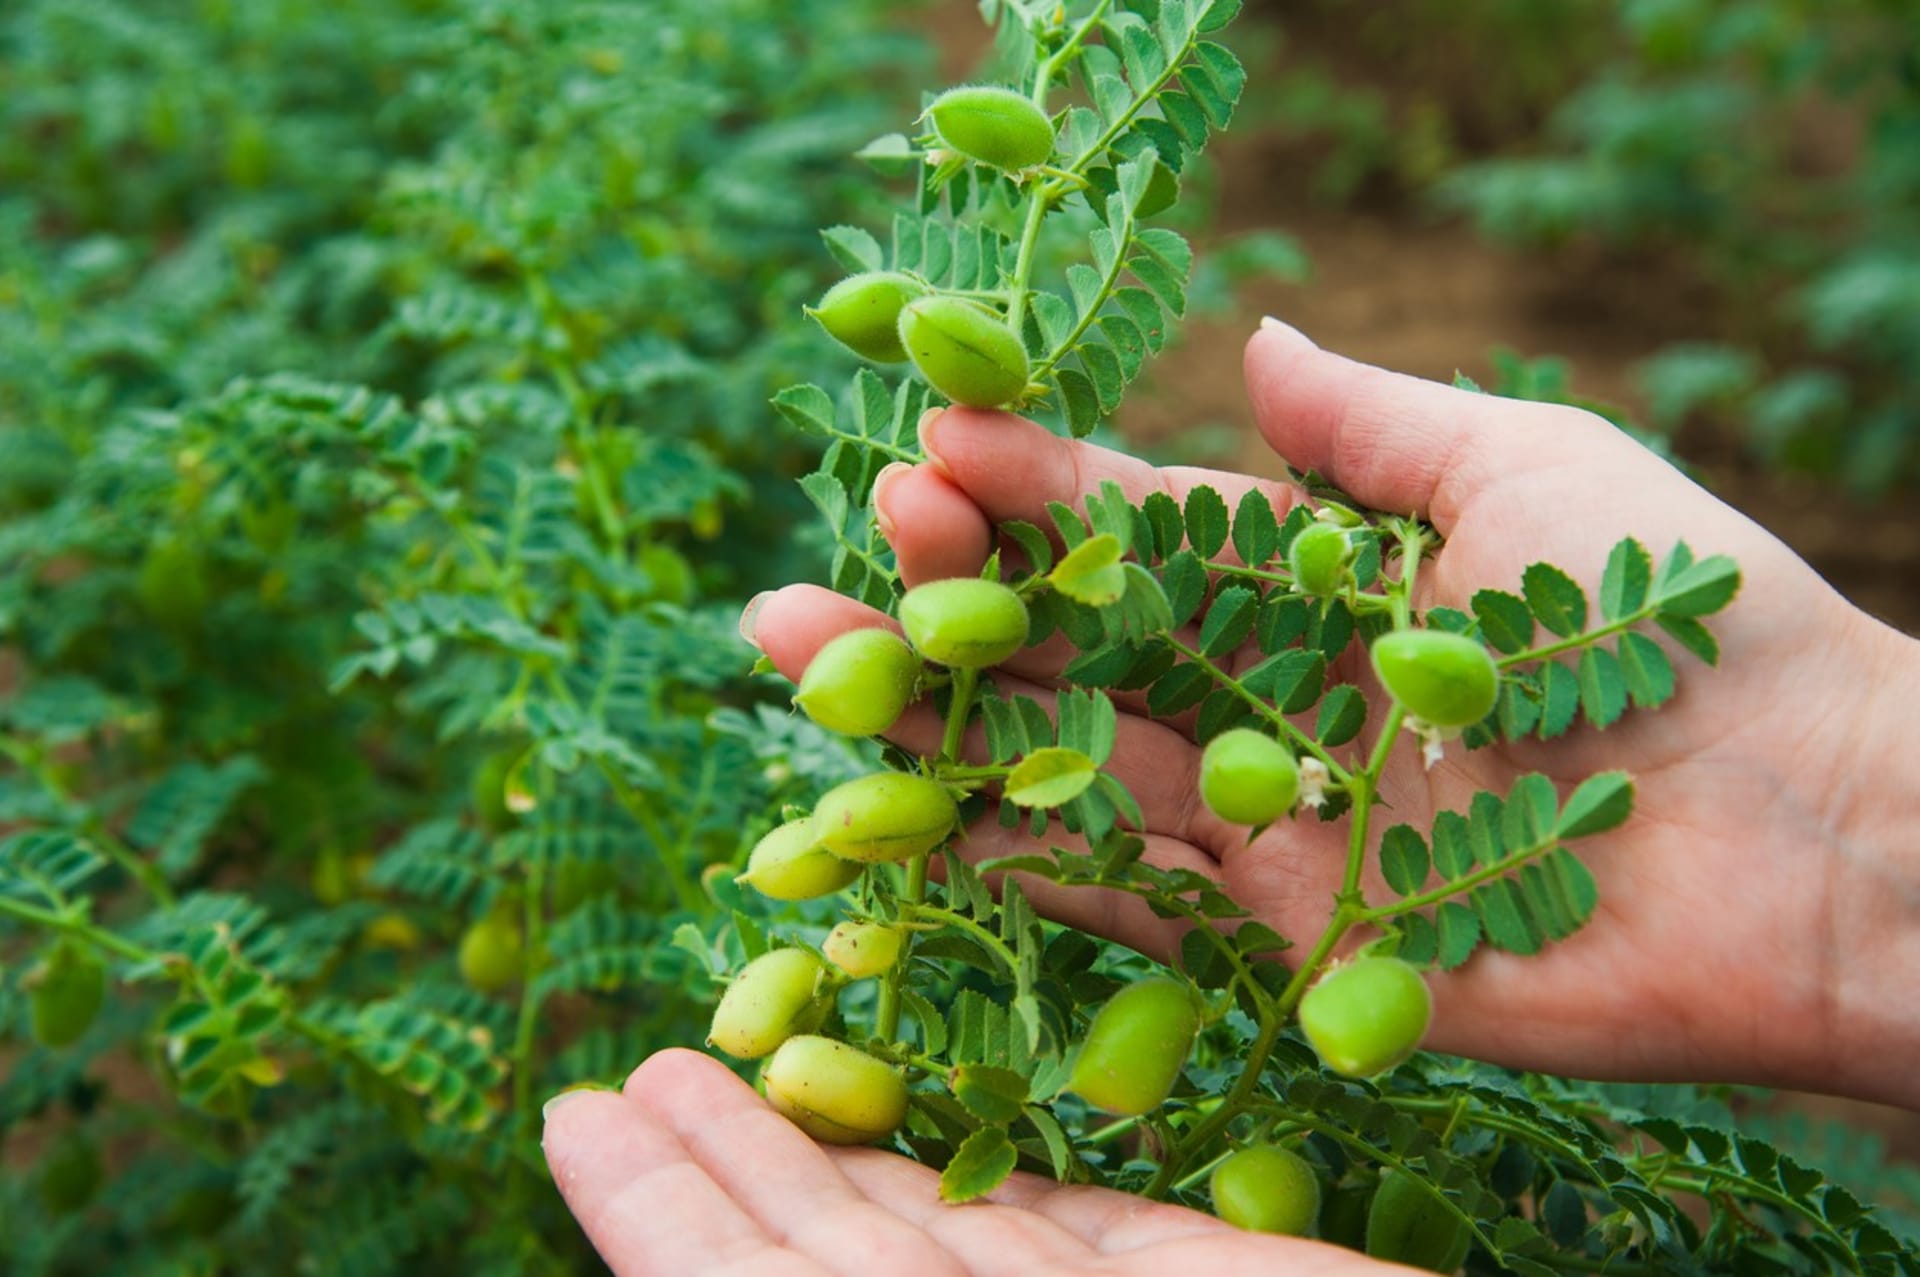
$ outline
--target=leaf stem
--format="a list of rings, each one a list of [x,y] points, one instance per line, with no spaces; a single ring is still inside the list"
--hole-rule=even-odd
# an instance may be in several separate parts
[[[978,682],[978,671],[970,668],[954,670],[941,749],[935,766],[957,762]],[[915,935],[910,931],[904,935],[897,960],[882,976],[876,1013],[876,1036],[892,1043],[898,1035],[902,984],[912,956]],[[924,906],[931,851],[912,857],[907,864],[907,876],[900,903],[903,916],[909,916]],[[1009,959],[1009,968],[1017,970],[1017,964]]]
[[[1511,853],[1490,864],[1481,866],[1464,876],[1447,882],[1440,886],[1395,902],[1363,910],[1358,917],[1358,921],[1374,924],[1393,919],[1468,892],[1474,887],[1503,875],[1549,852],[1559,845],[1559,839],[1550,838],[1541,842]]]
[[[1232,692],[1278,729],[1301,750],[1313,755],[1326,765],[1331,776],[1344,787],[1351,779],[1351,772],[1313,737],[1296,726],[1283,714],[1198,650],[1167,634],[1164,639],[1172,649],[1200,666],[1219,685]]]
[[[1657,614],[1658,608],[1646,607],[1609,623],[1556,642],[1514,654],[1501,656],[1497,662],[1502,669],[1549,658],[1565,652],[1588,646],[1652,618]]]

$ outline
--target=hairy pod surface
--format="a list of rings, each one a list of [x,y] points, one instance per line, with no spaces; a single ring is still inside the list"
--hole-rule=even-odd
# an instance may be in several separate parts
[[[843,890],[859,877],[861,866],[835,855],[820,842],[812,817],[804,817],[784,823],[763,836],[751,851],[745,872],[735,879],[772,899],[791,902],[812,899]]]
[[[980,163],[1005,170],[1019,170],[1045,163],[1053,154],[1055,143],[1054,127],[1045,112],[1025,95],[997,86],[965,86],[946,91],[928,108],[927,116],[941,142],[949,149]]]
[[[1198,1014],[1188,987],[1178,980],[1161,976],[1125,987],[1113,996],[1095,1016],[1075,1064],[1068,1088],[1102,1110],[1121,1116],[1139,1116],[1156,1108],[1167,1099],[1190,1053],[1199,1027]]]
[[[831,1144],[854,1145],[874,1142],[897,1130],[906,1117],[909,1096],[903,1078],[892,1066],[850,1045],[818,1036],[800,1035],[785,1041],[765,1066],[762,1078],[769,1103],[815,1139]]]
[[[814,833],[832,854],[853,862],[872,863],[903,861],[939,846],[956,827],[959,816],[957,805],[945,786],[922,776],[884,770],[843,784],[824,794],[813,815]]]
[[[1289,812],[1299,797],[1300,766],[1283,744],[1251,728],[1235,728],[1221,734],[1208,743],[1202,757],[1200,780],[1201,795],[1208,808],[1223,819],[1238,824],[1253,826],[1268,824]]]
[[[833,338],[867,359],[882,363],[899,363],[908,357],[899,333],[900,313],[907,304],[928,294],[927,285],[904,273],[874,271],[852,275],[831,287],[816,306],[805,309]]]
[[[1374,671],[1389,694],[1412,715],[1438,728],[1462,728],[1477,723],[1493,710],[1498,694],[1499,670],[1492,656],[1480,642],[1464,635],[1427,629],[1393,631],[1376,639],[1370,652]]]
[[[1433,1193],[1414,1176],[1404,1171],[1392,1170],[1383,1175],[1368,1214],[1366,1230],[1366,1252],[1370,1257],[1441,1273],[1456,1273],[1466,1258],[1471,1238],[1467,1224],[1433,1197]]]
[[[844,921],[834,926],[823,945],[823,952],[827,960],[851,977],[858,979],[880,975],[895,965],[902,949],[903,937],[899,929],[882,923]]]
[[[707,1042],[740,1059],[757,1059],[774,1051],[791,1037],[817,1029],[829,1008],[829,999],[821,994],[821,980],[826,967],[818,955],[804,948],[773,949],[748,963],[728,986],[716,1009]]]
[[[982,304],[958,297],[935,295],[913,301],[900,311],[898,337],[916,368],[936,390],[957,405],[982,408],[995,408],[1016,400],[1028,386],[1031,366],[1025,346],[1000,315]]]
[[[471,924],[462,937],[457,952],[458,968],[464,980],[477,991],[488,993],[500,992],[517,981],[524,972],[524,943],[521,928],[512,918],[501,914],[491,914]]]
[[[959,577],[925,583],[909,590],[900,602],[899,618],[912,646],[928,659],[953,668],[987,668],[1004,662],[1024,647],[1032,624],[1025,604],[1013,589],[997,581]]]
[[[1417,968],[1396,957],[1364,956],[1330,969],[1302,998],[1299,1009],[1301,1027],[1324,1063],[1332,1070],[1351,1077],[1372,1077],[1401,1063],[1416,1051],[1431,1021],[1431,992]]]
[[[30,1029],[35,1040],[43,1046],[54,1049],[63,1048],[78,1040],[90,1028],[104,1002],[106,987],[106,967],[93,952],[74,943],[61,942],[29,978]]]
[[[1339,593],[1345,585],[1356,552],[1346,531],[1325,522],[1315,522],[1305,527],[1297,534],[1288,550],[1289,567],[1299,587],[1308,594],[1329,598]]]
[[[1214,1170],[1210,1179],[1210,1194],[1217,1217],[1244,1230],[1304,1237],[1315,1225],[1321,1206],[1321,1182],[1310,1163],[1293,1151],[1274,1145],[1257,1145],[1234,1152]]]
[[[814,722],[829,730],[852,736],[877,736],[891,727],[911,701],[922,664],[905,640],[888,629],[866,628],[840,634],[823,646],[805,669],[793,700]]]

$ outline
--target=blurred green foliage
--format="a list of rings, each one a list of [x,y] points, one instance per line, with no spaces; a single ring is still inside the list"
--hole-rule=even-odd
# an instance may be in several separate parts
[[[1653,425],[1670,431],[1699,416],[1734,423],[1770,463],[1840,476],[1862,492],[1890,492],[1920,479],[1920,217],[1920,13],[1904,0],[1475,0],[1454,4],[1398,0],[1348,16],[1338,4],[1311,4],[1285,50],[1287,71],[1273,80],[1263,107],[1283,135],[1314,139],[1322,150],[1311,180],[1324,197],[1355,199],[1383,178],[1467,213],[1482,233],[1500,243],[1546,250],[1584,241],[1605,248],[1616,270],[1641,273],[1647,291],[1667,289],[1697,335],[1663,348],[1637,369]]]
[[[616,1076],[655,1046],[698,1040],[711,996],[708,951],[731,888],[702,882],[795,795],[851,765],[843,746],[758,705],[734,622],[738,599],[760,582],[802,575],[818,556],[786,536],[808,450],[768,427],[770,391],[821,362],[821,349],[793,318],[822,282],[817,226],[856,216],[865,188],[844,158],[896,114],[921,46],[887,30],[879,0],[650,0],[643,4],[469,0],[25,0],[0,14],[0,762],[0,1127],[0,1267],[10,1273],[302,1271],[579,1271],[586,1257],[537,1156],[538,1104],[562,1085]],[[59,934],[109,958],[108,1006],[77,1045],[55,1052],[28,1043],[29,1008]],[[76,1172],[105,1159],[104,1190]]]

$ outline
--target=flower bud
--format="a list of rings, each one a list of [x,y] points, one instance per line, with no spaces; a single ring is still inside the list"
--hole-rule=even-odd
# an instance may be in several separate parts
[[[1297,585],[1303,592],[1324,598],[1337,595],[1345,584],[1356,552],[1345,530],[1323,522],[1315,522],[1302,529],[1295,537],[1288,551],[1288,563]]]

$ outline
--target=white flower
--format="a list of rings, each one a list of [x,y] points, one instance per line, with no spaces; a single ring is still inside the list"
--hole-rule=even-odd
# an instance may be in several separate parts
[[[1301,807],[1319,809],[1326,801],[1326,789],[1331,779],[1329,769],[1319,758],[1307,757],[1300,762],[1300,792],[1299,803]]]

